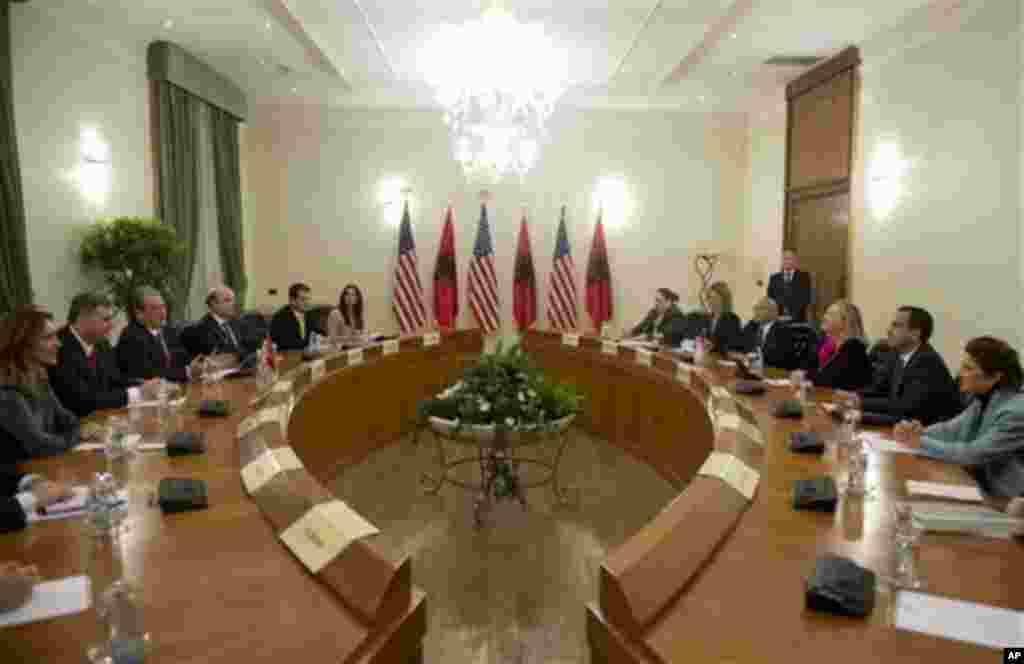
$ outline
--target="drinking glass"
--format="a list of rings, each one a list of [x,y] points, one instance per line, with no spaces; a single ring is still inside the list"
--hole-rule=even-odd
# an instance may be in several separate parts
[[[891,515],[893,519],[893,537],[895,560],[895,569],[891,580],[894,585],[905,588],[920,588],[923,584],[917,569],[915,558],[915,548],[920,539],[922,532],[921,524],[914,518],[912,503],[907,501],[898,501],[891,506]]]

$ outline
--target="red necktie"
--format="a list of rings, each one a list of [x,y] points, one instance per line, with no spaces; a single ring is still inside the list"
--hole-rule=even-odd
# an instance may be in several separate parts
[[[87,361],[90,368],[95,372],[97,368],[97,360],[95,350],[92,350],[87,356]]]

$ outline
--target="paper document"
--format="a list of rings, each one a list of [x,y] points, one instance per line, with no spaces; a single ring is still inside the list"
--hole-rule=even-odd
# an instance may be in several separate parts
[[[775,379],[767,378],[763,380],[766,385],[776,387],[790,387],[792,382],[788,379]],[[833,404],[821,404],[824,406]]]
[[[1024,645],[1024,615],[1016,611],[909,591],[900,591],[896,596],[894,623],[897,628],[950,639],[974,643],[997,649]]]
[[[913,517],[925,531],[963,533],[1001,539],[1008,539],[1015,535],[1024,534],[1024,519],[1011,517],[1002,512],[984,506],[931,503],[915,503],[913,507]]]
[[[906,485],[908,494],[912,495],[937,497],[970,502],[983,502],[983,497],[980,491],[974,486],[956,485],[952,484],[907,480]]]
[[[864,444],[870,447],[873,451],[922,456],[929,456],[927,452],[919,448],[912,448],[884,436],[876,432],[863,432],[859,434]]]
[[[105,449],[105,443],[99,443],[89,442],[87,443],[81,443],[72,449],[76,452],[82,452],[101,451]]]
[[[719,360],[718,364],[723,367],[730,368],[734,368],[737,366],[737,362],[732,360]]]
[[[50,618],[82,612],[91,607],[90,579],[86,576],[75,576],[37,584],[33,589],[33,593],[28,604],[15,610],[0,613],[0,627],[18,625],[45,620]]]
[[[128,404],[128,408],[134,409],[137,408],[150,408],[159,407],[162,403],[158,400],[150,400],[146,401],[141,401]],[[171,407],[179,407],[185,403],[186,397],[183,395],[168,401],[167,405]],[[229,370],[234,371],[238,370]]]

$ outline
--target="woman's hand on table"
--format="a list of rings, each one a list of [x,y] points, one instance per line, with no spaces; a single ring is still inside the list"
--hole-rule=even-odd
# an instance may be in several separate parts
[[[921,442],[920,438],[924,427],[918,420],[908,421],[904,420],[897,423],[893,428],[893,434],[895,439],[906,446],[915,448],[920,447]]]

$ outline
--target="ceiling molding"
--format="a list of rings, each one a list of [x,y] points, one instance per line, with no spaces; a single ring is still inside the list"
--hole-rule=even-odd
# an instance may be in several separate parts
[[[380,39],[377,31],[359,0],[353,0],[353,3],[361,15],[363,19],[364,24],[380,55],[388,67],[392,78],[396,78],[396,69],[391,58],[390,58],[385,50],[382,40]]]
[[[646,30],[656,12],[661,8],[664,0],[656,0],[639,27],[630,45],[619,60],[616,66],[609,77],[607,82],[610,83],[617,78],[628,59],[638,45],[643,34]]]
[[[728,34],[734,31],[742,19],[748,16],[754,10],[755,0],[735,0],[724,15],[714,24],[710,25],[703,38],[669,74],[662,82],[662,86],[677,84],[686,78]]]
[[[352,86],[344,74],[337,55],[331,50],[326,41],[319,37],[303,23],[302,19],[289,5],[288,0],[265,0],[267,9],[287,31],[294,38],[300,43],[305,51],[307,60],[313,66],[337,79],[346,89],[351,90]]]

